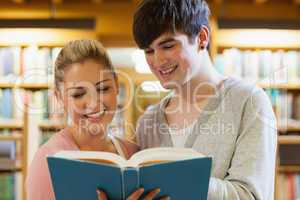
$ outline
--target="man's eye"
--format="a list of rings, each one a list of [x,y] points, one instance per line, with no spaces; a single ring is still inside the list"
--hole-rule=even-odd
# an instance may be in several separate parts
[[[102,88],[97,88],[97,91],[100,92],[104,92],[109,90],[111,88],[109,87],[100,87]]]
[[[174,44],[167,44],[162,47],[165,49],[169,49],[174,47]]]
[[[150,49],[148,50],[144,50],[145,54],[150,54],[154,52],[154,50]]]

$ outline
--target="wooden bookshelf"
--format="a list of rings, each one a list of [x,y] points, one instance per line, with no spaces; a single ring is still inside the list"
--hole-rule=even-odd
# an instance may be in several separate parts
[[[212,34],[215,41],[210,44],[214,45],[210,49],[213,56],[218,53],[222,53],[225,49],[235,48],[242,51],[250,51],[257,52],[263,50],[269,50],[273,53],[279,51],[300,51],[300,30],[254,29],[231,28],[221,29],[218,26],[215,18],[213,24],[214,29]],[[278,145],[300,145],[300,135],[288,135],[292,132],[296,134],[300,133],[300,122],[287,120],[285,123],[278,122]],[[287,83],[274,83],[280,80],[274,80],[274,82],[269,82],[263,83],[257,82],[258,86],[264,89],[273,89],[287,92],[293,95],[300,95],[300,83],[295,82]],[[300,173],[300,166],[281,166],[279,160],[279,154],[277,154],[275,193],[275,200],[284,200],[279,198],[281,192],[281,188],[279,188],[278,179],[279,174],[290,173]],[[274,37],[270,37],[271,34]]]

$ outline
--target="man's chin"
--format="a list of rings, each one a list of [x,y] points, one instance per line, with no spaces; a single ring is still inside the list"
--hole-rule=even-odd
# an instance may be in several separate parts
[[[164,88],[170,90],[178,88],[180,88],[180,83],[177,81],[172,80],[172,81],[161,82],[161,84],[163,87]]]

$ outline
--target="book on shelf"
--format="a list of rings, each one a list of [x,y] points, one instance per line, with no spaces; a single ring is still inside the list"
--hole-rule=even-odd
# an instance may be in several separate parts
[[[211,166],[212,159],[201,154],[191,149],[173,148],[154,148],[141,151],[135,154],[128,160],[126,160],[118,155],[106,152],[64,151],[56,154],[47,158],[54,191],[57,200],[70,199],[76,200],[83,199],[97,199],[96,191],[98,187],[105,190],[108,195],[111,199],[124,199],[137,189],[143,187],[146,192],[159,187],[161,191],[157,197],[168,195],[174,200],[189,199],[206,199],[207,197]]]
[[[12,159],[12,160],[16,159],[16,142],[14,141],[0,141],[0,158],[5,158]]]
[[[300,51],[290,50],[286,51],[280,50],[275,51],[267,50],[242,50],[235,48],[231,48],[229,49],[225,49],[214,58],[214,63],[217,70],[221,73],[227,76],[229,75],[238,77],[242,77],[247,80],[251,82],[262,83],[273,83],[271,84],[280,83],[300,83]]]
[[[44,82],[50,78],[52,81],[53,77],[54,67],[55,60],[57,56],[61,49],[61,47],[56,47],[52,48],[46,47],[39,47],[35,45],[24,47],[16,46],[6,47],[0,48],[0,83],[14,83],[18,78],[21,75],[24,82],[31,83]]]
[[[278,176],[278,185],[279,193],[278,191],[279,196],[279,200],[292,199],[299,199],[300,197],[300,174],[298,173],[280,173]]]
[[[3,200],[22,200],[22,173],[20,172],[16,172],[14,173],[0,173],[0,199]]]
[[[0,90],[0,118],[12,118],[13,116],[13,103],[12,105],[13,99],[13,93],[11,89],[4,89]]]
[[[19,47],[3,47],[5,48],[0,48],[0,83],[14,83],[19,75],[20,75],[20,61],[21,55],[20,57],[21,48]]]

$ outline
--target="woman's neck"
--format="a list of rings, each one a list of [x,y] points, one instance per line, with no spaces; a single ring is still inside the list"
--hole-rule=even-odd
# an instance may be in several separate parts
[[[103,151],[107,152],[118,153],[117,152],[114,145],[109,137],[105,134],[93,135],[78,129],[76,126],[70,126],[66,128],[67,130],[71,135],[73,140],[80,150],[87,151]]]

